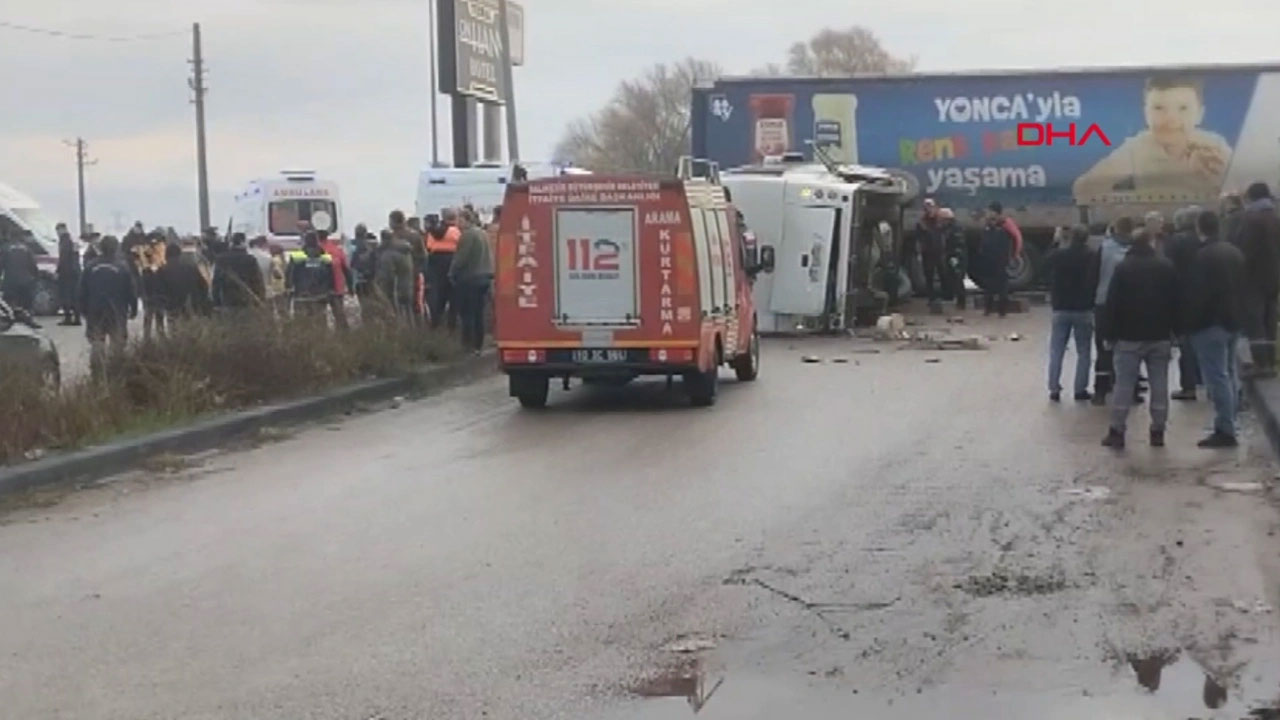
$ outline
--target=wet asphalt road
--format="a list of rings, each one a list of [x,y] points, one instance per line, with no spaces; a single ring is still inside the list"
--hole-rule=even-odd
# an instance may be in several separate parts
[[[1205,404],[1175,407],[1167,450],[1145,447],[1146,412],[1134,413],[1128,453],[1118,458],[1097,446],[1106,422],[1100,408],[1046,402],[1041,372],[1046,315],[1006,320],[989,350],[938,352],[853,340],[769,340],[759,383],[725,382],[716,408],[695,411],[659,383],[554,394],[548,412],[520,412],[497,379],[393,409],[307,430],[251,450],[212,455],[170,474],[140,473],[49,506],[8,513],[0,527],[0,696],[8,718],[551,718],[625,720],[780,717],[1237,718],[1280,697],[1280,584],[1279,518],[1264,493],[1215,490],[1224,482],[1272,482],[1274,467],[1251,427],[1249,447],[1212,454],[1193,447],[1209,419]],[[965,333],[997,327],[970,313]]]

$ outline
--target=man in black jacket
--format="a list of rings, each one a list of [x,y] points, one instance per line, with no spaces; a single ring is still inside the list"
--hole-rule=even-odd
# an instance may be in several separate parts
[[[1088,246],[1088,229],[1079,225],[1062,237],[1059,246],[1046,255],[1045,264],[1051,283],[1052,322],[1048,382],[1051,402],[1059,402],[1061,393],[1060,376],[1068,341],[1074,336],[1077,359],[1074,383],[1074,400],[1079,401],[1089,400],[1091,396],[1088,391],[1094,327],[1093,309],[1097,284],[1096,266]]]
[[[34,256],[24,237],[15,234],[8,237],[7,241],[0,243],[0,295],[13,309],[26,311],[29,315],[33,310],[34,300],[39,278],[39,270]]]
[[[992,315],[998,298],[998,311],[1001,318],[1005,317],[1007,313],[1009,294],[1007,269],[1012,258],[1015,241],[1006,225],[1001,203],[994,201],[988,207],[986,222],[982,234],[979,257],[983,279],[985,315]]]
[[[101,377],[105,367],[108,341],[112,355],[120,353],[126,345],[128,320],[137,317],[138,309],[137,291],[132,274],[124,260],[119,257],[119,240],[111,235],[102,239],[99,246],[99,256],[83,271],[79,293],[79,302],[91,348],[90,364],[93,377]]]
[[[69,326],[77,326],[81,324],[79,310],[77,304],[77,295],[81,272],[81,257],[79,248],[70,233],[65,223],[57,223],[56,230],[59,240],[59,254],[56,272],[59,293],[59,305],[64,317],[60,325]]]
[[[169,243],[165,249],[166,262],[157,272],[159,285],[163,296],[164,307],[169,318],[178,323],[195,316],[206,317],[211,314],[212,310],[208,283],[193,260],[184,259],[182,247],[176,243]]]
[[[1275,375],[1277,326],[1277,300],[1280,293],[1280,222],[1270,190],[1265,183],[1253,183],[1246,191],[1246,205],[1239,231],[1239,244],[1245,258],[1247,286],[1249,290],[1250,320],[1248,331],[1253,362],[1258,377],[1270,377]]]
[[[1237,443],[1235,425],[1240,384],[1235,350],[1239,333],[1244,329],[1247,299],[1246,267],[1244,255],[1236,246],[1220,238],[1218,216],[1211,212],[1203,212],[1197,219],[1197,228],[1203,244],[1196,254],[1194,266],[1184,304],[1184,326],[1195,349],[1206,388],[1215,409],[1214,432],[1198,444],[1202,447],[1213,448],[1235,447]]]
[[[940,314],[942,310],[938,294],[939,281],[944,277],[943,259],[944,241],[937,204],[932,198],[923,201],[923,214],[913,230],[913,238],[919,252],[930,311],[935,314]]]
[[[1200,237],[1197,232],[1197,225],[1202,209],[1196,205],[1177,210],[1173,215],[1175,230],[1166,242],[1165,254],[1173,263],[1178,275],[1180,288],[1184,294],[1189,288],[1196,257],[1201,245]],[[1172,399],[1183,401],[1195,401],[1197,387],[1201,384],[1194,350],[1188,336],[1184,334],[1178,338],[1178,363],[1181,389],[1171,395]]]
[[[1140,365],[1145,364],[1150,387],[1151,445],[1163,448],[1168,412],[1168,367],[1172,353],[1172,341],[1179,323],[1178,277],[1172,262],[1156,253],[1147,229],[1136,231],[1130,250],[1114,272],[1104,308],[1101,331],[1106,339],[1113,344],[1116,384],[1112,405],[1110,429],[1102,445],[1116,449],[1124,448],[1127,419],[1137,385]]]
[[[258,261],[248,251],[244,233],[235,233],[231,239],[231,248],[217,257],[212,282],[212,294],[214,304],[219,307],[233,309],[243,309],[260,305],[265,297],[265,282]]]

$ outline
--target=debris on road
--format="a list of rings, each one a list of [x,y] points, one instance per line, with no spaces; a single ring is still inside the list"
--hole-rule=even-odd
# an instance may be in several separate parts
[[[941,362],[941,358],[926,358],[925,361],[926,364],[937,364]]]
[[[885,340],[904,339],[905,335],[906,321],[904,317],[900,314],[882,315],[877,321],[875,328],[875,337],[880,340]]]
[[[1007,574],[1003,572],[995,572],[985,576],[971,576],[953,587],[976,597],[987,597],[995,595],[1008,594],[1025,596],[1044,595],[1056,593],[1068,588],[1064,578],[1055,575]]]
[[[815,356],[809,355],[802,357],[802,362],[810,364],[816,364],[822,362],[821,358]]]
[[[404,404],[405,400],[405,396],[395,396],[391,401],[391,408],[396,409],[400,408]]]
[[[1226,492],[1249,493],[1260,492],[1265,490],[1265,486],[1262,482],[1254,481],[1243,481],[1228,479],[1235,476],[1228,474],[1209,475],[1205,480],[1206,485],[1215,489]]]
[[[1021,341],[1021,336],[1015,332],[1008,335],[1008,339],[1013,342]]]
[[[1273,607],[1262,600],[1255,600],[1252,604],[1242,600],[1236,600],[1231,603],[1232,607],[1238,611],[1247,614],[1269,614],[1273,612]]]
[[[924,350],[983,350],[988,349],[977,335],[969,337],[936,339],[935,338],[917,339],[907,344],[907,349]]]
[[[1083,500],[1105,500],[1110,496],[1111,492],[1110,488],[1103,486],[1090,486],[1081,488],[1070,488],[1064,491],[1066,495]]]
[[[838,364],[846,364],[849,362],[848,358],[838,357],[832,360],[833,363]]]
[[[678,637],[668,645],[666,649],[671,652],[681,654],[689,654],[707,650],[714,649],[717,645],[716,641],[712,638],[693,635],[683,635]]]
[[[948,323],[953,324],[964,324],[966,319],[962,316],[954,316],[949,318],[948,319]]]

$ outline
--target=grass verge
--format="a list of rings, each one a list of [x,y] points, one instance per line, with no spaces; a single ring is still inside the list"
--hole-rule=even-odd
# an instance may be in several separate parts
[[[124,435],[163,428],[210,413],[244,408],[292,398],[361,380],[398,376],[424,364],[446,362],[459,358],[463,352],[451,337],[395,321],[360,323],[345,331],[334,331],[324,322],[298,318],[280,322],[268,311],[251,310],[238,315],[193,319],[172,325],[167,336],[147,342],[134,341],[108,361],[103,379],[96,381],[87,377],[70,382],[52,393],[29,367],[7,360],[0,368],[0,416],[6,429],[0,433],[0,464],[14,464],[49,451],[70,449]]]

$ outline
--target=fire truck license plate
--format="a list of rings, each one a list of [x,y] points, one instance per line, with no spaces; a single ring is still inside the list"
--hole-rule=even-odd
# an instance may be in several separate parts
[[[579,349],[573,351],[573,361],[580,363],[612,363],[625,362],[628,357],[628,353],[624,350],[602,349]]]

